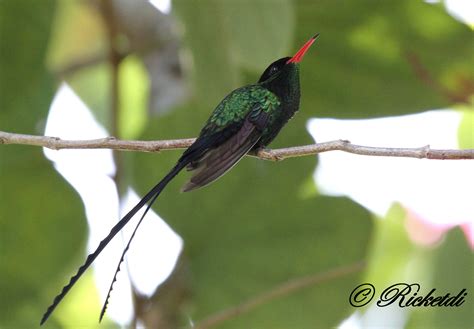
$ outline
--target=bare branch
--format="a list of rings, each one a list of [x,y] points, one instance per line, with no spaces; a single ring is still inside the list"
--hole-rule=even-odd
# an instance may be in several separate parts
[[[457,91],[451,90],[435,79],[431,72],[427,68],[416,53],[406,50],[404,53],[406,59],[412,68],[417,77],[424,83],[433,90],[450,101],[456,103],[464,103],[469,104],[469,99],[473,92],[473,87],[472,80],[468,79],[464,79],[461,75],[459,83],[460,82],[464,84],[455,90]]]
[[[468,159],[474,159],[474,149],[456,150],[449,150],[431,149],[429,145],[416,148],[398,148],[376,147],[364,146],[352,144],[348,141],[344,140],[337,140],[322,143],[278,149],[263,149],[249,155],[262,159],[273,161],[280,161],[288,158],[312,155],[324,152],[333,151],[341,151],[361,155],[372,156],[403,157],[423,159],[453,160]],[[63,140],[57,137],[39,136],[10,133],[0,131],[0,144],[10,144],[40,146],[56,150],[65,149],[105,149],[150,152],[159,152],[165,150],[171,150],[187,148],[194,142],[194,138],[170,140],[150,141],[133,141],[119,140],[112,137],[108,137],[100,139],[86,140]]]
[[[212,315],[197,323],[195,327],[197,329],[207,329],[221,324],[226,321],[248,312],[263,304],[267,303],[275,299],[283,297],[306,288],[337,279],[362,270],[365,266],[364,262],[359,262],[346,266],[340,267],[324,272],[317,273],[313,275],[297,278],[288,281],[250,299],[236,306],[227,309],[214,315]]]

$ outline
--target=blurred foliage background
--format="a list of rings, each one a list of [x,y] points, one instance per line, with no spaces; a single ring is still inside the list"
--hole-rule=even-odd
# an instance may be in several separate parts
[[[304,127],[310,117],[364,118],[400,115],[461,104],[466,113],[458,143],[471,148],[474,83],[474,46],[472,28],[449,15],[442,2],[434,4],[410,0],[388,1],[228,0],[172,0],[170,14],[162,13],[145,0],[0,0],[0,131],[42,135],[49,107],[60,82],[66,81],[113,136],[126,139],[171,139],[195,136],[215,105],[233,88],[255,81],[266,66],[274,60],[291,54],[316,31],[322,35],[301,65],[302,109],[271,147],[304,145],[313,142]],[[356,310],[347,303],[350,291],[361,282],[370,282],[380,288],[396,282],[418,282],[427,292],[431,286],[443,293],[468,289],[467,303],[458,309],[430,308],[403,310],[406,328],[473,328],[473,254],[460,228],[449,231],[441,243],[423,247],[411,241],[404,226],[407,214],[403,206],[395,204],[383,221],[349,198],[320,195],[311,178],[318,159],[314,156],[273,163],[247,158],[213,186],[188,195],[177,192],[187,175],[180,175],[160,198],[154,208],[184,240],[184,250],[174,274],[147,303],[142,295],[135,294],[136,319],[148,327],[182,328],[272,289],[282,283],[365,260],[365,269],[284,295],[220,324],[218,328],[327,328],[336,326]],[[83,207],[76,191],[60,176],[38,147],[0,146],[0,328],[36,326],[51,298],[83,259],[87,235]],[[170,169],[180,152],[169,152],[160,154],[132,153],[114,155],[118,170],[115,179],[120,192],[131,186],[143,194]],[[46,326],[73,328],[85,318],[96,319],[100,302],[96,300],[93,307],[80,301],[83,296],[95,295],[93,283],[86,277],[67,316],[61,316],[61,307]],[[110,319],[101,327],[117,327]],[[153,251],[143,257],[154,262]]]

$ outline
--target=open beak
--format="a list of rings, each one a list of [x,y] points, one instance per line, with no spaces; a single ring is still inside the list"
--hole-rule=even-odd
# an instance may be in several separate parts
[[[300,49],[292,58],[288,60],[286,64],[293,63],[299,63],[303,58],[308,49],[309,49],[319,35],[319,33],[318,33],[315,35],[303,45]]]

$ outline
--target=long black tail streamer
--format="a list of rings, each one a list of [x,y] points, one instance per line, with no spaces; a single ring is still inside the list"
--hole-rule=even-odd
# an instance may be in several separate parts
[[[83,274],[87,270],[97,257],[115,236],[130,220],[135,214],[151,200],[150,204],[147,208],[139,223],[140,223],[144,216],[148,211],[151,205],[166,186],[190,161],[188,157],[182,157],[171,171],[157,184],[139,201],[132,210],[128,213],[112,228],[107,237],[102,240],[96,250],[92,253],[88,255],[84,264],[80,266],[76,274],[72,276],[68,284],[64,286],[62,290],[54,299],[52,304],[48,307],[41,320],[40,325],[44,324],[60,302]]]
[[[103,305],[100,315],[99,322],[101,322],[103,318],[104,314],[105,315],[111,293],[112,292],[114,283],[117,281],[117,276],[120,270],[120,267],[123,261],[124,261],[125,255],[128,250],[133,239],[141,223],[147,213],[153,204],[156,200],[159,194],[156,194],[152,199],[141,217],[136,226],[125,248],[124,249],[120,259],[118,265],[114,274],[114,276],[109,288],[106,299]]]

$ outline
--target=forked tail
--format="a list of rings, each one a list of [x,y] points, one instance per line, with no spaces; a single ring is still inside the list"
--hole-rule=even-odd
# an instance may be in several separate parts
[[[100,314],[99,321],[100,322],[101,322],[103,317],[105,314],[110,296],[113,289],[113,286],[116,280],[117,280],[117,276],[120,270],[121,265],[124,260],[125,255],[128,250],[133,239],[141,223],[152,205],[155,201],[159,194],[155,194],[148,205],[134,229],[130,237],[126,246],[123,251],[118,263],[117,267],[107,293],[106,299],[104,303]]]
[[[189,162],[185,159],[181,158],[174,168],[156,185],[139,201],[135,207],[122,218],[111,230],[105,239],[102,240],[97,248],[93,253],[89,254],[84,264],[80,267],[75,275],[71,277],[70,281],[54,299],[53,303],[48,308],[44,314],[40,322],[41,326],[49,317],[60,302],[88,268],[102,251],[115,236],[130,220],[138,211],[150,201],[135,230],[122,255],[118,269],[123,258],[138,227],[155,200],[166,186]],[[102,317],[105,311],[106,303],[100,316]],[[112,285],[109,290],[109,295],[112,288]]]

